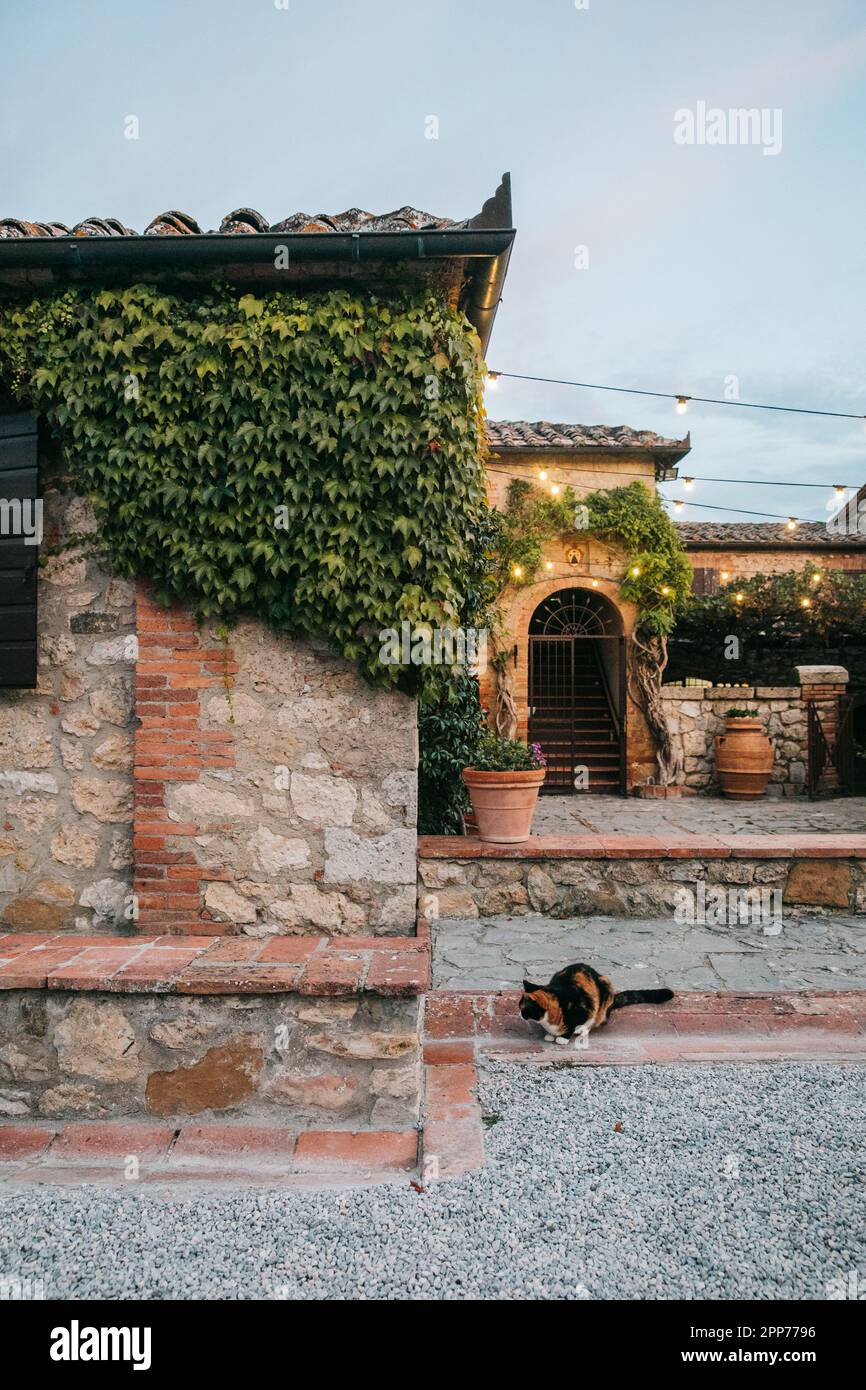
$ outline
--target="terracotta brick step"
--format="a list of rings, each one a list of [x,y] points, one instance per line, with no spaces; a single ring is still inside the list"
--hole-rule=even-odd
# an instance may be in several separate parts
[[[0,989],[90,990],[139,993],[217,994],[293,992],[330,997],[365,992],[384,996],[407,997],[423,993],[429,985],[429,937],[422,932],[416,937],[273,937],[258,939],[201,935],[165,935],[143,936],[7,934],[0,937]]]
[[[245,1123],[190,1123],[179,1128],[161,1123],[120,1121],[31,1124],[7,1121],[0,1125],[0,1182],[125,1185],[187,1182],[305,1186],[336,1181],[383,1181],[413,1174],[418,1170],[419,1133],[416,1129],[401,1131],[305,1131],[299,1134],[274,1126]]]
[[[866,859],[866,833],[829,833],[761,835],[739,835],[716,832],[712,835],[661,830],[656,834],[600,834],[532,836],[523,843],[512,846],[494,845],[469,836],[418,836],[418,854],[421,859],[511,858],[536,859],[633,858],[637,859],[674,858],[715,858]]]
[[[545,1043],[538,1028],[519,1017],[519,990],[489,992],[469,991],[432,991],[426,998],[425,1055],[435,1057],[440,1047],[443,1055],[464,1055],[467,1044],[497,1059],[596,1066],[671,1063],[817,1061],[866,1065],[866,995],[862,992],[727,993],[683,992],[665,1005],[642,1005],[615,1012],[607,1025],[592,1034],[588,1051]]]

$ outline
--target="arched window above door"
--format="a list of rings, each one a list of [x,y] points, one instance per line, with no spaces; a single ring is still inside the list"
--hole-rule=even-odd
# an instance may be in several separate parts
[[[619,613],[609,599],[597,591],[581,588],[571,588],[558,591],[544,600],[535,610],[529,624],[529,636],[561,636],[588,637],[619,636],[622,632],[622,625]]]

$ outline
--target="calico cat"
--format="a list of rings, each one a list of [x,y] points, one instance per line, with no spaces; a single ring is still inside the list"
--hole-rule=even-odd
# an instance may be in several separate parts
[[[671,989],[650,989],[615,992],[610,982],[585,963],[576,963],[556,972],[547,985],[538,985],[524,979],[519,1009],[523,1019],[540,1022],[545,1031],[545,1041],[565,1045],[572,1039],[576,1048],[587,1048],[590,1030],[604,1024],[613,1009],[641,1003],[662,1003],[674,998]]]

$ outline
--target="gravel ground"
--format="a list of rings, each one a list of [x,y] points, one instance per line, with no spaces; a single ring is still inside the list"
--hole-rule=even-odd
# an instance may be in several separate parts
[[[862,1069],[833,1066],[656,1067],[589,1069],[488,1063],[481,1078],[489,1163],[487,1171],[440,1183],[419,1195],[409,1186],[324,1192],[234,1191],[161,1196],[149,1191],[34,1188],[3,1192],[0,1216],[0,1272],[43,1277],[48,1298],[362,1299],[494,1298],[759,1299],[832,1297],[833,1282],[866,1275],[866,1171],[861,1158],[866,1114]]]

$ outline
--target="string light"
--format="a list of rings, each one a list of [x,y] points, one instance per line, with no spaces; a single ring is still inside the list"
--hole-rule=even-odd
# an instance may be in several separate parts
[[[661,594],[664,596],[668,596],[671,591],[669,586],[663,585],[661,589]]]
[[[522,577],[523,572],[522,567],[518,564],[514,564],[512,571],[513,577],[518,578]]]
[[[720,574],[720,578],[723,583],[727,583],[730,578],[730,572],[726,570],[722,570]]]
[[[676,410],[677,414],[682,415],[687,412],[689,397],[683,396],[676,396]]]
[[[811,582],[813,586],[820,584],[822,577],[819,572],[815,572],[811,577]]]
[[[599,580],[597,579],[593,579],[592,582],[592,587],[594,588],[598,588],[599,586]]]
[[[800,599],[800,606],[805,609],[811,608],[811,599],[805,596]]]
[[[632,576],[636,578],[640,576],[641,571],[639,566],[636,565],[631,568],[630,572]]]
[[[680,498],[674,501],[674,510],[678,515],[682,512],[684,505],[683,501]]]
[[[488,371],[487,376],[487,384],[490,389],[496,389],[501,373],[493,371]]]
[[[686,490],[691,490],[693,487],[695,479],[689,476],[683,477],[683,485]]]
[[[547,571],[552,571],[554,567],[552,561],[546,561],[545,567]]]
[[[543,482],[547,480],[548,474],[546,469],[540,469],[538,475],[539,479]]]
[[[569,386],[576,388],[674,400],[679,411],[680,402],[694,402],[733,407],[766,410],[785,413],[794,413],[834,418],[860,420],[866,425],[866,416],[862,413],[833,411],[720,398],[685,396],[678,392],[667,392],[617,386],[509,372],[490,372],[487,377],[497,377]]]
[[[557,496],[560,491],[560,487],[556,484],[552,484],[550,490],[552,496]]]
[[[798,524],[796,517],[790,516],[787,521],[786,526],[786,530],[792,531],[796,529]]]
[[[744,595],[743,592],[737,592],[735,595],[735,601],[738,603],[742,603],[744,599]]]
[[[834,495],[837,500],[844,500],[846,492],[846,488],[842,485],[834,485]]]

